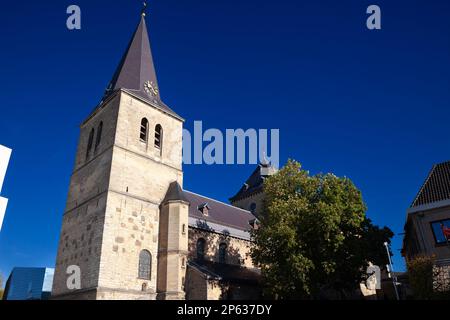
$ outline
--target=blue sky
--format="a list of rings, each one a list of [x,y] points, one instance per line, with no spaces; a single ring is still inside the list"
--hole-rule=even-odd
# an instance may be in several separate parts
[[[450,79],[450,2],[443,0],[426,1],[294,0],[265,1],[181,0],[151,1],[147,19],[162,99],[187,121],[186,128],[192,128],[194,120],[202,120],[206,128],[280,128],[281,163],[292,157],[313,173],[328,172],[350,177],[362,191],[369,217],[377,224],[387,225],[397,234],[402,232],[406,211],[433,164],[450,159],[449,121]],[[10,200],[0,239],[0,271],[6,276],[14,266],[54,266],[60,228],[78,137],[78,126],[98,102],[115,69],[138,22],[141,2],[127,0],[91,1],[25,1],[4,3],[1,12],[0,86],[1,90],[0,143],[12,148],[13,152],[2,195]],[[225,201],[238,190],[255,166],[190,166],[184,167],[186,189]],[[367,5],[377,3],[382,9],[382,31],[368,31],[365,26]],[[66,7],[71,4],[80,5],[82,12],[82,31],[66,30]],[[401,249],[401,236],[396,236],[393,245],[395,268],[404,269],[404,263],[397,249]]]

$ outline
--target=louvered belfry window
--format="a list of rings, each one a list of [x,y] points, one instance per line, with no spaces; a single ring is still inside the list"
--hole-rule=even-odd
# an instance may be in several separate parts
[[[100,144],[102,135],[103,126],[103,122],[100,122],[99,127],[98,125],[96,140],[95,146],[95,150],[97,149]]]
[[[86,160],[89,156],[92,148],[94,136],[94,129],[92,128],[90,133],[89,136],[87,147],[86,154]]]
[[[148,139],[148,120],[145,118],[144,117],[141,121],[140,130],[140,141],[146,143],[147,143]]]
[[[161,149],[162,145],[162,136],[163,134],[161,125],[157,124],[155,128],[155,147],[159,149]]]

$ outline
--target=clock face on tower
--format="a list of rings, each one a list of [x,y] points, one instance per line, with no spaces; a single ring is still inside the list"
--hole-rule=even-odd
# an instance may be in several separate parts
[[[151,81],[146,81],[144,84],[144,89],[147,93],[148,94],[154,97],[158,96],[159,92],[157,85]]]

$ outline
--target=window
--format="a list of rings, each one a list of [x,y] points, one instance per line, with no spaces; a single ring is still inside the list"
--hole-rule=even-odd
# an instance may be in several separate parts
[[[162,144],[163,131],[161,125],[157,124],[155,128],[155,147],[161,150]]]
[[[186,234],[186,226],[184,223],[182,226],[182,233],[183,235]]]
[[[254,214],[255,214],[257,205],[255,204],[257,203],[251,203],[250,207],[249,208],[251,213]]]
[[[146,250],[142,250],[139,256],[139,278],[142,279],[151,280],[151,262],[152,258],[150,252]]]
[[[97,149],[100,144],[102,135],[103,122],[100,122],[99,127],[98,125],[96,140],[95,146],[95,150]]]
[[[182,259],[182,268],[184,269],[186,266],[186,261],[184,257]]]
[[[140,132],[140,141],[146,143],[147,143],[148,139],[148,130],[149,124],[147,119],[145,118],[144,117],[141,121]]]
[[[219,247],[219,263],[226,263],[227,248],[227,244],[225,243],[221,243]]]
[[[86,160],[89,157],[91,149],[92,149],[93,142],[94,136],[94,129],[92,128],[91,132],[90,132],[88,141],[86,155]]]
[[[431,224],[432,229],[436,243],[437,244],[445,244],[450,238],[447,240],[446,236],[444,234],[443,229],[446,228],[450,228],[450,219],[446,219],[448,220],[444,220],[433,222]]]
[[[205,252],[205,246],[206,242],[205,239],[201,238],[199,238],[197,242],[197,260],[201,261],[204,260]]]

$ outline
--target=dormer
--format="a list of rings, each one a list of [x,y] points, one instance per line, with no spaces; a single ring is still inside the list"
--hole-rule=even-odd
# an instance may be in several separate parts
[[[257,220],[256,218],[251,220],[250,219],[249,224],[252,228],[252,229],[256,230],[260,229],[259,228],[260,223],[258,219]]]
[[[208,203],[204,203],[198,206],[198,210],[205,216],[208,216],[209,214],[210,207],[209,207]]]

